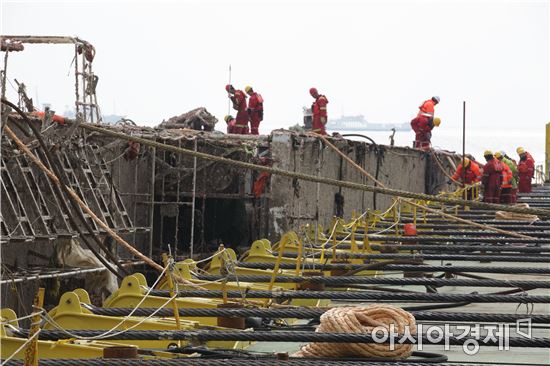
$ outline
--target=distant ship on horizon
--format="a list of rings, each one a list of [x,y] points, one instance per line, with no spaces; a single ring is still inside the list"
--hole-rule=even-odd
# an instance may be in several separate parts
[[[330,119],[327,123],[326,128],[331,130],[364,131],[388,131],[394,128],[397,131],[401,131],[410,130],[410,124],[406,122],[407,123],[371,123],[367,121],[363,115],[343,115],[337,119]]]

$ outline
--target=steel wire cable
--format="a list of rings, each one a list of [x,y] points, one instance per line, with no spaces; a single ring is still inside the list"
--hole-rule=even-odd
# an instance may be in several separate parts
[[[382,292],[356,291],[266,291],[252,290],[245,293],[246,298],[269,298],[284,301],[294,299],[322,299],[345,300],[368,300],[372,301],[377,300],[389,301],[393,300],[397,301],[416,302],[463,302],[467,301],[471,302],[488,303],[550,303],[550,296],[538,295],[529,295],[525,294],[519,295],[479,294],[451,294],[429,293],[404,293]],[[238,291],[198,290],[184,290],[178,292],[178,297],[229,298],[241,298],[242,294]],[[169,296],[169,292],[162,290],[152,290],[151,295],[165,297]]]
[[[435,265],[413,264],[382,264],[380,268],[386,271],[428,272],[447,272],[451,273],[462,272],[487,273],[520,274],[550,274],[550,268],[544,267],[539,268],[533,267],[500,267],[478,266]],[[358,270],[364,268],[366,265],[340,263],[330,264],[316,264],[315,267],[310,263],[304,265],[305,269],[314,269],[322,271],[341,269],[339,270]],[[274,263],[254,262],[237,262],[237,267],[257,269],[274,269]],[[279,266],[280,269],[295,269],[295,265],[290,263],[281,263]]]
[[[550,252],[550,247],[532,246],[499,245],[480,245],[472,244],[468,245],[450,244],[369,244],[370,248],[374,250],[383,250],[387,249],[404,250],[440,251],[480,251],[497,252],[542,253]],[[338,249],[351,249],[351,245],[347,244],[339,245]],[[357,245],[358,249],[363,249],[363,245]]]
[[[352,253],[350,252],[339,252],[335,257],[339,259],[356,258],[368,260],[377,259],[410,260],[416,260],[420,261],[425,260],[442,260],[465,261],[482,261],[505,262],[538,263],[550,263],[550,256],[538,255],[540,256],[528,256],[515,254],[505,255],[469,254],[448,254],[444,253],[440,254],[425,254],[421,253],[417,254],[379,253],[381,254]],[[283,253],[283,257],[295,258],[297,257],[297,253],[290,252]],[[320,258],[323,253],[314,253],[314,258]]]
[[[449,236],[439,236],[441,237],[427,235],[407,236],[384,235],[370,234],[368,236],[369,240],[378,241],[388,241],[413,242],[429,241],[452,242],[502,242],[525,243],[535,243],[537,244],[550,243],[550,238],[538,238],[532,239],[504,237],[471,237]],[[461,235],[458,231],[455,235]]]
[[[418,221],[415,226],[420,233],[422,233],[429,229],[440,229],[445,230],[450,229],[463,230],[467,227],[462,224],[454,224],[449,222],[443,223],[445,224],[427,222],[425,223]],[[550,225],[546,224],[532,225],[525,223],[524,225],[512,224],[500,224],[490,225],[497,228],[504,229],[511,231],[520,230],[527,230],[533,231],[534,235],[538,235],[534,233],[536,232],[546,230],[550,230]],[[377,227],[391,226],[394,222],[388,222],[380,221],[376,223]],[[354,231],[358,234],[364,234],[364,229],[359,228]],[[400,223],[401,228],[406,223]]]
[[[235,308],[220,308],[216,309],[200,308],[179,308],[179,316],[194,317],[249,317],[272,318],[291,318],[306,319],[317,318],[325,312],[329,308],[307,308],[306,307],[289,309],[281,308],[247,308],[243,309]],[[409,311],[418,320],[456,321],[459,322],[502,322],[513,323],[519,320],[528,319],[533,323],[544,324],[550,324],[550,314],[508,314],[486,313],[445,312],[423,311],[413,311]],[[131,308],[101,308],[88,305],[87,308],[93,313],[97,315],[112,316],[125,316],[130,312]],[[134,312],[133,316],[148,316],[154,312],[157,308],[141,308]],[[162,317],[170,317],[174,314],[173,309],[165,308],[157,312],[155,316]]]
[[[313,276],[309,277],[297,276],[278,276],[274,280],[278,283],[312,283],[316,284],[321,283],[330,286],[344,286],[350,284],[373,284],[396,285],[421,285],[438,287],[451,286],[484,287],[507,287],[530,288],[550,288],[550,281],[520,280],[479,279],[448,278],[401,278],[354,276],[350,276],[346,277],[342,276],[329,277]],[[269,282],[272,276],[251,275],[240,275],[240,280],[244,282]],[[222,279],[226,279],[229,281],[235,281],[235,276],[201,275],[197,279],[209,281],[216,281]]]
[[[455,230],[445,230],[423,231],[419,231],[417,236],[412,237],[434,237],[434,239],[448,239],[441,236],[450,236],[451,238],[458,237],[471,237],[487,239],[493,237],[504,240],[515,241],[515,238],[509,237],[502,237],[502,235],[495,232],[479,230],[459,230],[458,228]],[[550,236],[550,232],[530,231],[513,231],[516,233],[532,236],[535,240],[540,239],[545,243]],[[356,240],[363,239],[364,235],[363,233],[355,233]],[[335,237],[340,240],[344,234],[349,235],[352,233],[338,233]],[[376,235],[379,233],[369,233],[369,235]],[[519,243],[521,242],[521,238],[517,238]]]
[[[535,221],[533,222],[517,220],[500,220],[484,218],[485,219],[471,220],[478,223],[493,225],[525,225],[530,227],[533,226],[548,226],[548,221]],[[450,220],[441,219],[436,215],[432,215],[426,218],[426,224],[435,223],[444,223],[448,224]],[[402,217],[402,223],[410,223],[414,222],[414,217],[403,214]],[[417,217],[417,223],[423,223],[422,217]]]
[[[303,331],[220,331],[216,330],[194,331],[164,330],[132,330],[122,334],[112,335],[104,339],[133,340],[186,340],[202,342],[213,341],[257,341],[280,342],[318,342],[341,343],[389,343],[379,341],[369,333],[322,333]],[[440,345],[448,343],[450,345],[462,345],[471,339],[475,339],[481,346],[502,346],[502,341],[491,337],[482,338],[445,336],[441,339],[435,339],[427,334],[413,335],[396,334],[395,344],[415,344],[422,339],[422,344],[433,344]],[[521,337],[509,337],[509,347],[550,348],[550,338],[536,337],[529,338]],[[67,339],[67,334],[57,330],[42,330],[39,335],[39,339],[46,340],[54,340]],[[102,330],[74,330],[75,335],[85,339],[90,338],[102,333]],[[25,338],[28,334],[28,330],[21,329],[14,332]]]
[[[39,366],[183,366],[187,365],[196,366],[257,366],[260,364],[262,366],[372,366],[373,364],[379,366],[433,366],[435,363],[427,362],[414,362],[414,360],[408,359],[404,361],[364,360],[347,360],[307,359],[301,358],[297,359],[283,360],[263,358],[259,359],[204,359],[193,357],[188,358],[168,359],[43,359],[39,360]],[[510,366],[510,364],[502,363],[443,363],[437,363],[437,365],[442,366]],[[24,366],[24,360],[11,360],[5,366]]]

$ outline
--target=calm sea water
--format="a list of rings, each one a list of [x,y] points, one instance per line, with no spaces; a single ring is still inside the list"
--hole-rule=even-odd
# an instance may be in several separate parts
[[[541,126],[541,131],[522,131],[518,130],[490,131],[476,130],[478,131],[466,131],[466,152],[475,156],[477,160],[483,161],[483,152],[486,150],[498,151],[496,150],[504,150],[508,155],[517,160],[516,148],[520,145],[533,155],[536,165],[543,164],[545,155],[545,139],[544,126]],[[441,129],[434,129],[432,136],[432,145],[437,149],[452,151],[462,154],[462,131],[452,131]],[[389,145],[390,141],[389,136],[391,135],[391,131],[337,131],[342,134],[349,133],[358,133],[372,138],[376,143]],[[396,146],[411,146],[414,139],[414,133],[411,131],[397,131],[394,138]],[[365,140],[357,137],[349,137],[349,139],[358,140]]]

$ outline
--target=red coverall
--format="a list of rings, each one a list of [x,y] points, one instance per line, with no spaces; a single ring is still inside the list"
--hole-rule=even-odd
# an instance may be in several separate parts
[[[499,203],[500,197],[500,192],[502,181],[502,174],[503,168],[501,163],[497,159],[493,158],[486,163],[483,169],[483,173],[482,182],[484,189],[484,194],[483,201],[490,203]]]
[[[259,134],[258,128],[260,123],[263,119],[263,99],[261,95],[254,91],[250,96],[248,108],[249,118],[251,130],[251,134],[255,135]]]
[[[323,95],[319,95],[316,99],[312,106],[313,119],[312,122],[312,131],[318,133],[322,135],[327,135],[325,128],[325,125],[327,121],[327,109],[326,105],[328,104],[328,99]],[[324,122],[320,119],[324,118]]]
[[[481,172],[478,164],[474,161],[470,161],[469,165],[465,168],[464,179],[463,183],[467,185],[471,185],[481,180]],[[462,181],[463,173],[463,169],[462,164],[459,164],[456,171],[452,177],[453,180],[458,181]],[[468,188],[466,194],[466,199],[471,200],[474,198],[474,193],[473,188]]]
[[[518,165],[519,180],[518,187],[518,191],[521,193],[528,193],[532,191],[531,182],[534,175],[534,160],[529,152],[525,152],[524,158],[521,158]]]
[[[240,134],[248,134],[249,130],[248,125],[248,117],[247,108],[246,95],[243,91],[239,90],[235,90],[235,94],[229,97],[233,103],[233,109],[237,110],[236,121],[236,127],[237,129],[235,133]]]
[[[431,142],[431,132],[433,128],[433,122],[435,102],[431,99],[430,99],[423,102],[419,109],[417,116],[411,121],[411,126],[415,134],[414,147],[420,149],[429,150]]]
[[[499,202],[504,204],[508,204],[512,203],[512,194],[511,196],[512,186],[511,181],[513,177],[513,173],[507,164],[501,162],[502,168],[503,168],[502,173],[502,180],[500,198]]]
[[[231,119],[227,124],[227,133],[230,134],[239,134],[238,129],[236,126],[236,119]]]

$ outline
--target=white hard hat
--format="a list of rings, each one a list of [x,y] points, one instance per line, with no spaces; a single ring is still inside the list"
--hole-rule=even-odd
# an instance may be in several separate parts
[[[433,96],[432,99],[436,101],[438,104],[440,101],[440,97],[438,96]]]

